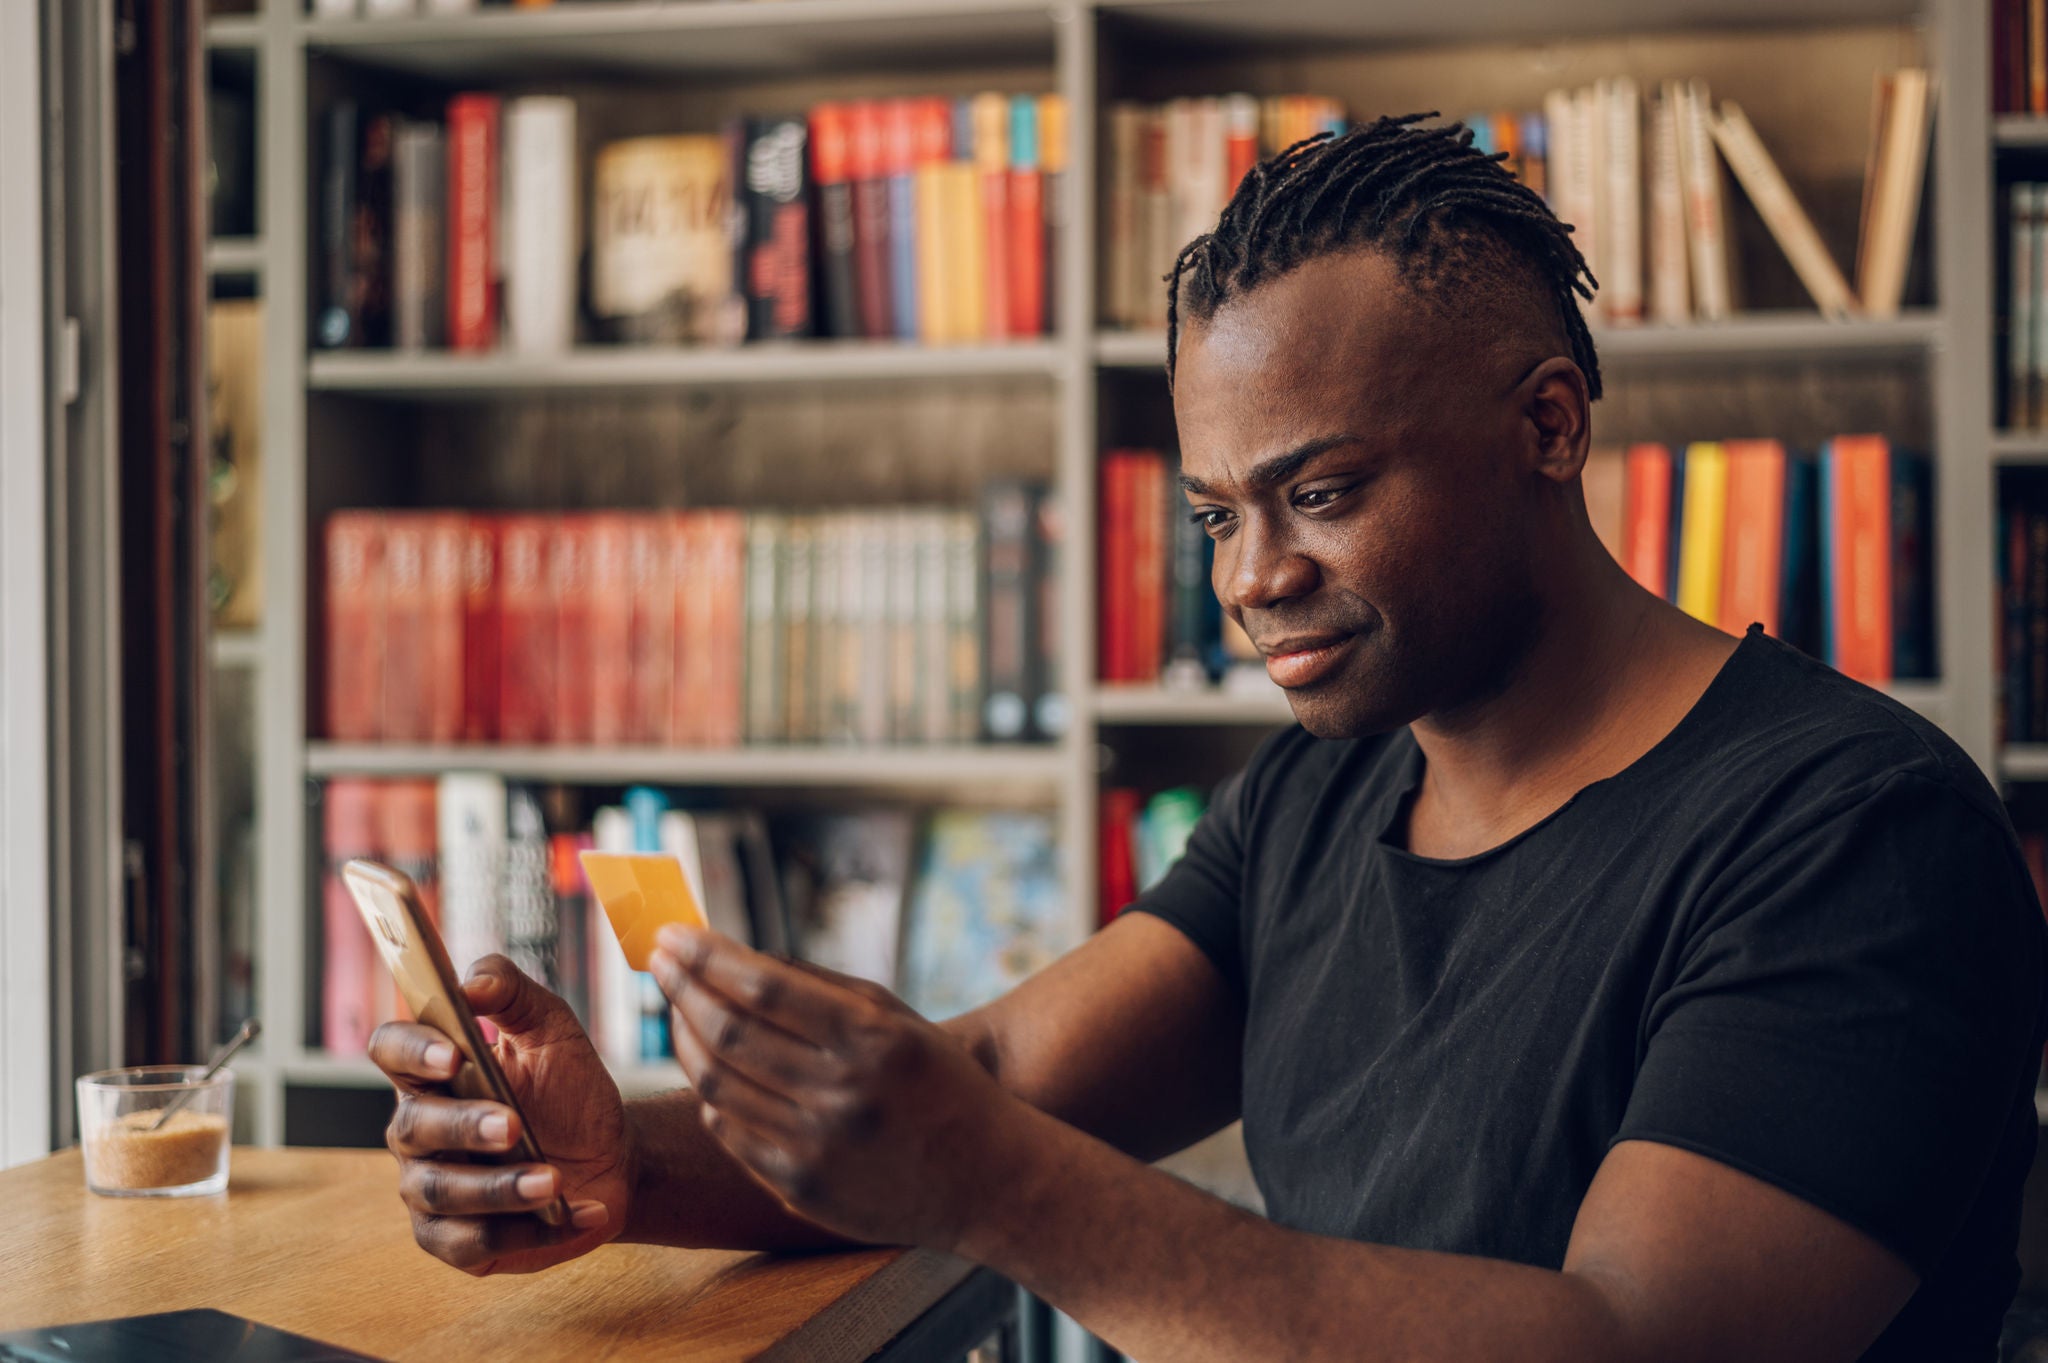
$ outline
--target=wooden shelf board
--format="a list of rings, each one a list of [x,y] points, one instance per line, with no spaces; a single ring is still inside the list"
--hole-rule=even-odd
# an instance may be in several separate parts
[[[776,3],[649,3],[645,0],[600,0],[537,10],[372,19],[307,19],[301,28],[308,50],[395,72],[468,81],[523,80],[570,75],[656,76],[695,71],[728,77],[887,67],[1052,61],[1054,8],[1043,0],[780,0]]]
[[[1175,689],[1151,686],[1103,685],[1093,691],[1094,713],[1099,724],[1131,726],[1175,726],[1179,725],[1258,726],[1292,724],[1293,713],[1284,693],[1275,685],[1258,692],[1241,692],[1218,687],[1195,689]]]
[[[1815,313],[1800,311],[1759,313],[1723,322],[1594,329],[1595,347],[1604,368],[1615,369],[1702,360],[1734,362],[1920,355],[1932,349],[1940,337],[1939,314],[1932,310],[1911,310],[1897,318],[1830,321]],[[1164,333],[1104,331],[1096,337],[1095,356],[1098,367],[1163,370],[1165,351]]]
[[[1362,5],[1353,0],[1185,0],[1097,0],[1096,9],[1177,42],[1228,47],[1233,51],[1297,51],[1313,47],[1411,44],[1435,41],[1469,42],[1482,33],[1489,40],[1539,38],[1547,41],[1573,37],[1656,31],[1783,27],[1914,20],[1922,10],[1914,0],[1676,0],[1648,7],[1626,0],[1568,0],[1562,4],[1534,7],[1517,0],[1440,0],[1428,5]]]
[[[1052,376],[1059,366],[1058,350],[1049,342],[1036,341],[953,347],[924,347],[889,342],[827,341],[760,344],[729,348],[643,347],[579,347],[556,356],[527,356],[504,351],[479,354],[370,350],[317,353],[308,358],[308,384],[313,390],[416,400],[445,400],[498,396],[536,391],[595,391],[658,387],[706,387]]]
[[[488,772],[515,779],[603,785],[636,783],[775,788],[914,789],[989,784],[1054,786],[1068,766],[1060,749],[1047,745],[869,746],[805,746],[702,749],[394,745],[311,743],[306,750],[306,770],[312,776],[378,776],[433,775],[451,771]]]
[[[1998,762],[2000,774],[2009,780],[2040,781],[2048,780],[2048,744],[2014,744],[2008,743],[2000,750]]]
[[[1997,464],[2014,466],[2048,464],[2048,430],[2030,431],[1999,430],[1992,433],[1990,445],[1993,459]]]
[[[2048,116],[2025,114],[2002,114],[1993,119],[1993,139],[1995,146],[2003,148],[2031,148],[2048,147]]]
[[[205,266],[209,276],[253,276],[261,273],[264,243],[257,237],[217,237],[208,241],[205,250]]]

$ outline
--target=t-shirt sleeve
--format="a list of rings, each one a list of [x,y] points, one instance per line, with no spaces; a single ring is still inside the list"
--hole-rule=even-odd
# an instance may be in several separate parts
[[[1670,986],[1649,1005],[1637,1082],[1616,1141],[1638,1139],[1684,1147],[1771,1183],[1867,1232],[1925,1275],[1956,1235],[1996,1157],[2000,1136],[2035,1072],[2041,1024],[2043,936],[2040,915],[2008,827],[1950,785],[1914,774],[1897,774],[1870,792],[1818,813],[1802,830],[1729,864],[1701,897]]]
[[[1208,956],[1241,997],[1245,991],[1242,931],[1245,813],[1245,772],[1240,772],[1224,782],[1192,831],[1186,850],[1155,886],[1145,892],[1124,911],[1152,914],[1177,928]]]

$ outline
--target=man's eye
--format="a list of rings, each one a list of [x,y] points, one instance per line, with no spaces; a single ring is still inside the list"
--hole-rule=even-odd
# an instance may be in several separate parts
[[[1189,518],[1191,522],[1211,532],[1221,527],[1227,518],[1229,513],[1220,509],[1212,508],[1194,511]]]
[[[1351,489],[1345,487],[1337,488],[1313,489],[1300,492],[1295,499],[1295,505],[1302,509],[1309,510],[1320,509],[1331,504]]]

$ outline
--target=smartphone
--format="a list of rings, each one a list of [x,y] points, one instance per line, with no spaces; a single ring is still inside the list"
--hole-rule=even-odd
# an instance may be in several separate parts
[[[495,1101],[520,1114],[518,1142],[511,1151],[491,1162],[545,1163],[545,1159],[463,993],[440,936],[424,910],[416,887],[404,873],[376,862],[360,859],[347,862],[340,873],[382,958],[395,978],[401,996],[417,1020],[444,1033],[457,1049],[461,1060],[449,1087],[458,1098]],[[565,1201],[559,1197],[534,1213],[549,1226],[567,1225],[570,1215]]]

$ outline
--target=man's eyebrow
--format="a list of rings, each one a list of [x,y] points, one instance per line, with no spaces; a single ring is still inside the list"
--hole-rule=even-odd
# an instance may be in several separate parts
[[[1312,460],[1331,450],[1356,441],[1358,437],[1348,432],[1312,439],[1284,453],[1272,457],[1254,466],[1245,476],[1246,483],[1255,488],[1266,488],[1285,481]],[[1178,480],[1183,491],[1197,495],[1211,495],[1212,489],[1206,482],[1183,473]]]

